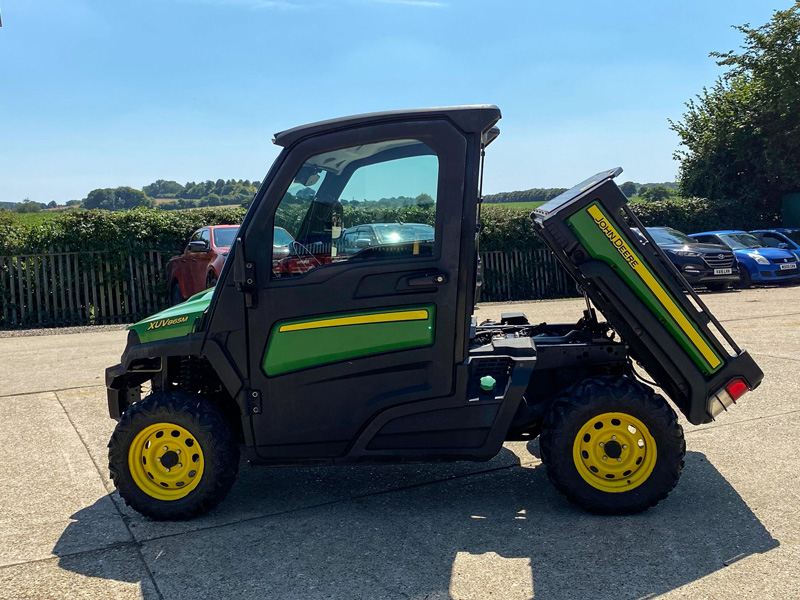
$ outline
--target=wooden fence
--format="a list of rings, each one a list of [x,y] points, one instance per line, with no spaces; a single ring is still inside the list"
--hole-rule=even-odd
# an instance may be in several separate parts
[[[480,297],[481,301],[489,302],[574,297],[578,296],[575,281],[564,269],[548,249],[538,249],[530,251],[489,252],[481,253],[483,273],[483,283]]]
[[[136,250],[126,254],[73,251],[66,249],[55,249],[47,253],[0,257],[0,329],[68,326],[133,322],[166,307],[169,300],[166,276],[166,259],[156,250]],[[577,296],[574,282],[547,249],[527,251],[481,253],[484,279],[480,301],[504,301]]]
[[[126,254],[74,251],[64,248],[45,253],[14,256],[0,256],[0,329],[65,326],[132,322],[167,306],[168,292],[165,277],[166,264],[159,252],[152,250],[136,250]]]

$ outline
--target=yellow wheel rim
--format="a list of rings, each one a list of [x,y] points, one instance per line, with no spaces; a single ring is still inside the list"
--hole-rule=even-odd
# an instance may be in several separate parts
[[[656,463],[657,453],[655,441],[644,424],[636,418],[624,413],[611,412],[601,414],[589,420],[582,426],[575,439],[573,446],[573,459],[578,472],[585,481],[593,487],[605,492],[615,493],[624,492],[635,488],[645,482],[652,472]]]
[[[189,494],[199,483],[203,475],[204,461],[202,449],[191,433],[183,427],[169,423],[158,423],[146,427],[136,435],[130,447],[128,458],[128,464],[133,480],[140,489],[148,495],[156,499],[168,501],[181,499]]]

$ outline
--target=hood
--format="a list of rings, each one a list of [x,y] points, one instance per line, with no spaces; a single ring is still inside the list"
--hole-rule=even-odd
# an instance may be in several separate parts
[[[194,331],[197,323],[210,304],[214,289],[212,288],[194,295],[182,303],[159,312],[127,327],[127,329],[135,331],[141,343],[152,342],[186,335]]]
[[[757,254],[773,260],[784,259],[788,258],[793,259],[796,257],[788,250],[771,247],[760,247],[762,248],[742,249],[733,250],[738,256],[742,254]]]
[[[703,243],[695,243],[687,244],[676,243],[672,244],[659,244],[660,248],[667,250],[692,251],[704,254],[722,254],[730,255],[731,251],[728,247],[720,245]]]

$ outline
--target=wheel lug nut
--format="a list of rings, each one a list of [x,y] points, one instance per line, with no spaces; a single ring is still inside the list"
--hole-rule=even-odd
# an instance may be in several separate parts
[[[176,452],[178,455],[182,452],[181,451],[180,449],[177,449]]]
[[[164,446],[163,449],[165,452],[168,451],[168,447],[166,446]]]
[[[165,468],[166,472],[170,472],[170,468]]]
[[[178,468],[182,467],[182,465],[183,464],[179,463],[176,465]]]
[[[161,458],[156,458],[157,462],[161,463],[159,462],[161,462]]]
[[[617,458],[617,462],[621,462],[621,458]]]
[[[616,436],[614,435],[612,435],[612,440],[616,440]]]
[[[627,449],[627,445],[623,445],[622,447],[623,449]]]
[[[604,459],[602,460],[607,460],[608,457],[606,456],[601,457]]]
[[[604,443],[602,442],[600,442],[599,445],[600,447],[604,447]]]

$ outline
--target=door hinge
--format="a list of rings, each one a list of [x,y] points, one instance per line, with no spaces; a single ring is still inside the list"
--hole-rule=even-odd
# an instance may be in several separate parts
[[[262,396],[259,390],[245,390],[247,401],[247,414],[250,416],[261,414],[262,410]]]
[[[257,291],[256,270],[254,262],[245,260],[241,238],[237,238],[234,250],[234,281],[237,291],[244,294],[246,308],[255,308],[257,305]]]

